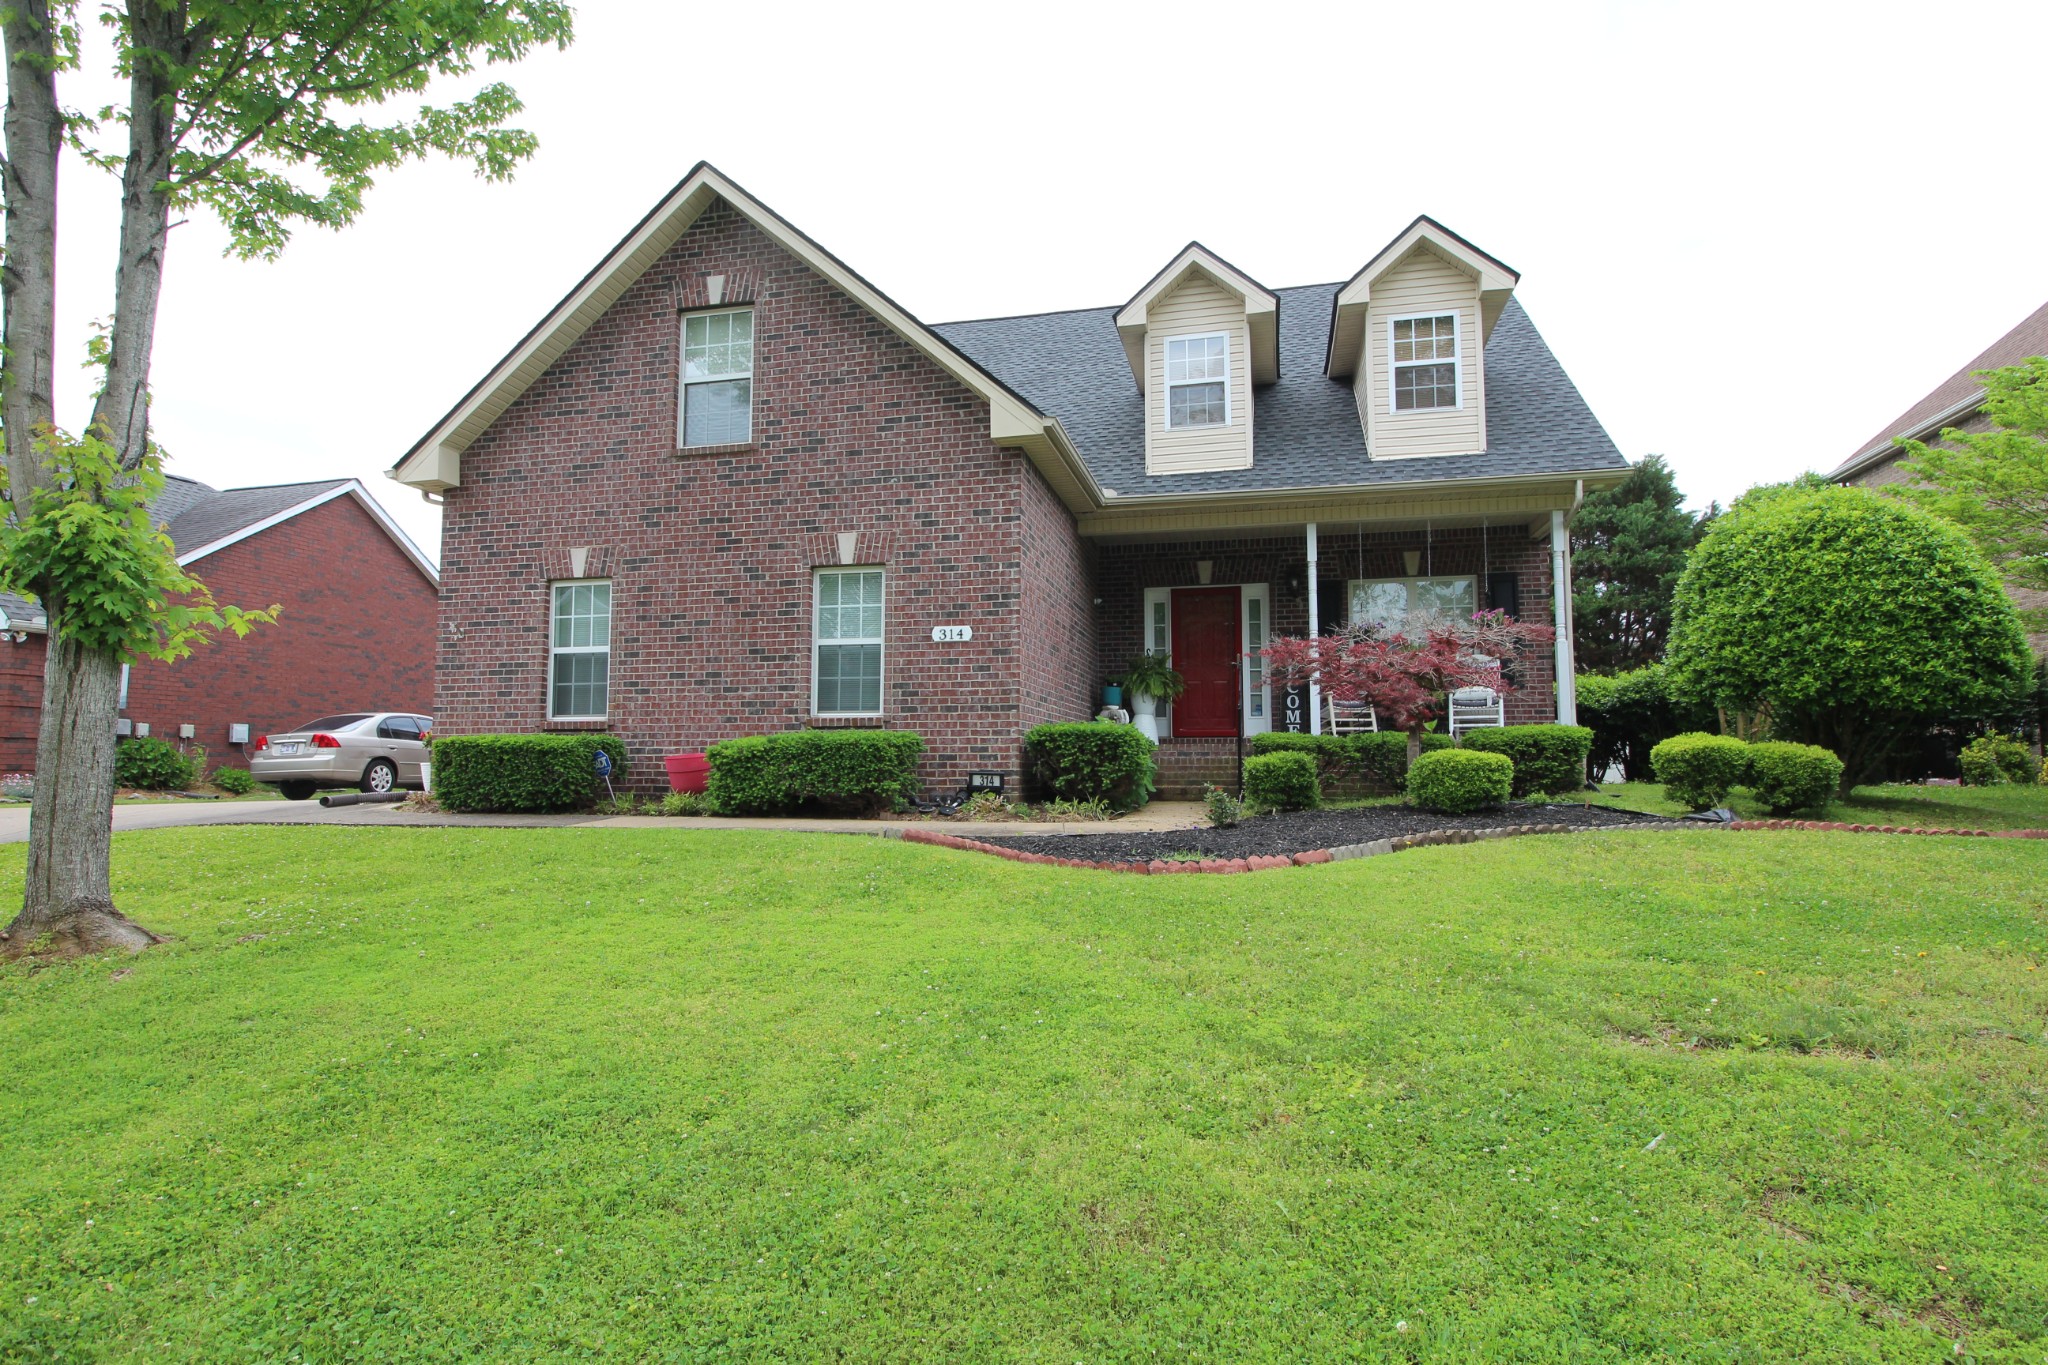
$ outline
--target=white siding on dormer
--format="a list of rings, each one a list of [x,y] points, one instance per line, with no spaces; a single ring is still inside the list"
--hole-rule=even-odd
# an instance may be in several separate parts
[[[1366,319],[1366,363],[1361,365],[1354,385],[1366,431],[1368,451],[1374,459],[1481,453],[1485,450],[1483,347],[1481,340],[1478,281],[1425,247],[1416,251],[1374,283]],[[1458,408],[1393,412],[1388,323],[1397,317],[1455,314],[1458,318],[1461,402]]]
[[[1146,315],[1146,457],[1148,474],[1168,474],[1248,468],[1252,463],[1252,406],[1248,328],[1243,300],[1197,271],[1191,271],[1178,286],[1148,307]],[[1226,425],[1174,430],[1168,426],[1169,393],[1166,378],[1165,343],[1168,338],[1221,333],[1229,339],[1229,420]]]

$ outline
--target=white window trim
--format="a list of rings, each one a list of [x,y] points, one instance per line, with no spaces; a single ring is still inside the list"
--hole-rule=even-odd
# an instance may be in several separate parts
[[[1233,426],[1235,416],[1232,389],[1233,366],[1229,332],[1206,332],[1168,336],[1161,339],[1163,409],[1162,413],[1163,429],[1169,434],[1216,431]],[[1214,379],[1187,381],[1177,385],[1167,377],[1170,373],[1170,349],[1173,342],[1205,341],[1210,339],[1222,340],[1224,349],[1222,385],[1224,397],[1224,420],[1220,423],[1175,427],[1171,421],[1173,389],[1194,384],[1208,384],[1218,382]]]
[[[1263,583],[1224,584],[1180,585],[1187,588],[1206,587],[1237,587],[1240,591],[1239,623],[1241,655],[1250,649],[1248,603],[1255,598],[1261,603],[1267,643],[1274,639],[1270,585]],[[1141,653],[1157,653],[1152,640],[1154,604],[1164,604],[1165,610],[1166,654],[1172,652],[1172,587],[1144,588],[1142,598]],[[1270,731],[1273,721],[1273,694],[1269,669],[1259,691],[1264,703],[1264,716],[1254,717],[1249,713],[1250,688],[1244,688],[1245,706],[1242,715],[1242,727],[1246,737]],[[1172,705],[1162,703],[1158,708],[1164,736],[1172,738]],[[1240,660],[1240,687],[1244,686],[1246,672]]]
[[[1427,416],[1434,413],[1461,411],[1464,407],[1463,362],[1463,341],[1464,333],[1462,313],[1458,308],[1392,315],[1387,320],[1387,412],[1390,417],[1409,419]],[[1456,400],[1452,406],[1401,410],[1395,408],[1397,370],[1404,364],[1395,360],[1395,325],[1404,321],[1431,320],[1449,316],[1453,323],[1453,387]],[[1445,363],[1440,360],[1405,362],[1407,366]]]
[[[1343,607],[1347,624],[1351,619],[1351,608],[1360,587],[1383,583],[1397,583],[1409,585],[1424,581],[1444,581],[1463,580],[1471,583],[1473,587],[1472,596],[1475,611],[1480,610],[1479,604],[1480,598],[1478,575],[1466,573],[1449,573],[1445,574],[1425,574],[1412,577],[1400,576],[1365,579],[1347,579]]]
[[[549,605],[547,633],[548,653],[545,683],[546,693],[546,714],[549,721],[602,721],[608,719],[610,685],[612,677],[609,665],[612,613],[608,596],[606,645],[601,648],[593,646],[556,646],[556,590],[565,587],[601,584],[612,587],[610,578],[552,579],[548,585]],[[606,685],[605,689],[606,711],[595,714],[567,715],[555,712],[555,660],[558,654],[587,654],[602,653],[607,656]]]
[[[887,645],[889,576],[885,566],[878,564],[838,565],[813,569],[809,630],[811,638],[810,663],[810,713],[817,719],[861,719],[880,718],[885,714],[888,653]],[[882,579],[882,635],[874,639],[858,638],[842,638],[827,642],[820,640],[818,633],[818,584],[825,576],[851,573],[879,573]],[[828,713],[819,710],[819,649],[824,643],[839,644],[876,644],[879,648],[878,710],[870,711],[836,711]]]
[[[687,393],[692,385],[729,382],[743,378],[749,381],[748,442],[753,440],[751,380],[756,376],[752,363],[744,374],[732,373],[692,380],[687,377],[685,358],[688,325],[691,320],[722,315],[752,314],[754,309],[750,306],[695,309],[682,313],[678,319],[678,346],[677,353],[678,393],[676,413],[677,426],[676,433],[678,450],[703,449],[707,447],[689,445],[687,439]]]

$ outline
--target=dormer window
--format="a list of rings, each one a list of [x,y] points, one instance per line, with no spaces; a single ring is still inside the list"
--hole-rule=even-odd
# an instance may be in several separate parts
[[[1169,429],[1195,428],[1226,425],[1228,421],[1228,336],[1220,334],[1166,339],[1167,412]]]
[[[1394,370],[1393,405],[1395,412],[1459,407],[1457,319],[1455,313],[1431,316],[1394,318],[1390,323]]]

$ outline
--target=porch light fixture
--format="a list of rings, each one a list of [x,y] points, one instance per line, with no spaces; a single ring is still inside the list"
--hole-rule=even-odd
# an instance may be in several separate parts
[[[1285,585],[1290,596],[1298,597],[1302,594],[1304,586],[1303,574],[1300,569],[1291,568],[1287,571]]]
[[[1416,577],[1420,574],[1422,554],[1417,550],[1403,551],[1403,558],[1407,577]]]
[[[1196,565],[1198,584],[1206,586],[1211,583],[1213,574],[1213,560],[1199,560]]]

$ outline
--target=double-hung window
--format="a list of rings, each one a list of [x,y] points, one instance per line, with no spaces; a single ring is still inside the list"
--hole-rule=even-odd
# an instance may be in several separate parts
[[[682,447],[694,447],[745,442],[751,439],[751,388],[753,353],[752,310],[687,314],[683,319],[681,418]]]
[[[884,574],[880,568],[819,569],[814,585],[813,688],[814,714],[873,716],[882,714]]]
[[[605,719],[607,712],[611,611],[610,584],[606,581],[557,582],[552,589],[549,718],[555,720]]]
[[[1228,422],[1228,338],[1222,334],[1168,338],[1166,342],[1167,413],[1169,429],[1194,428],[1223,425]]]
[[[1393,373],[1393,406],[1396,411],[1459,408],[1457,315],[1445,315],[1397,318],[1390,321]]]

